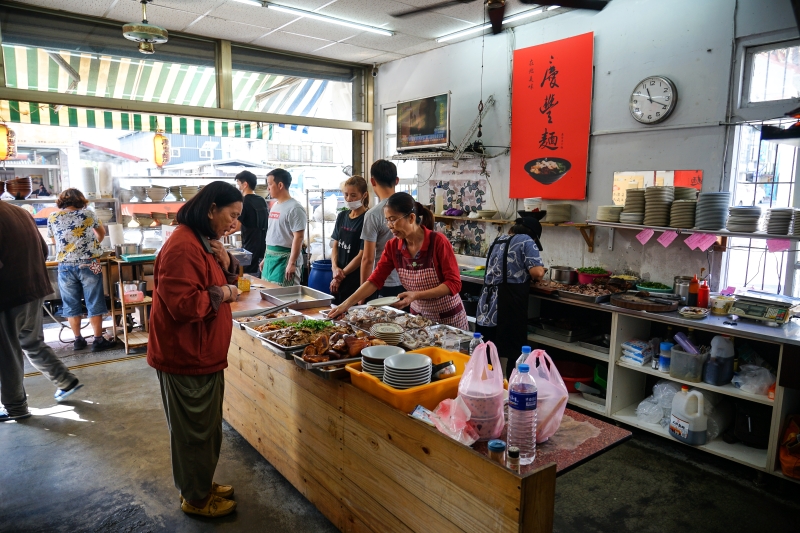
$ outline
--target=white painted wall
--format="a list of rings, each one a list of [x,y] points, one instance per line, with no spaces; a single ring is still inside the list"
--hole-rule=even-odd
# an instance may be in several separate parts
[[[642,170],[703,169],[705,191],[716,191],[723,187],[723,158],[727,128],[718,124],[725,122],[735,45],[734,31],[738,37],[790,29],[797,34],[789,0],[695,0],[613,0],[603,12],[573,11],[485,38],[483,96],[494,94],[497,104],[484,122],[484,144],[504,146],[509,144],[511,51],[591,31],[595,32],[595,69],[587,201],[573,203],[573,221],[595,217],[597,206],[610,204],[613,173],[620,170]],[[482,39],[477,38],[382,65],[376,83],[376,117],[382,116],[381,108],[394,106],[395,101],[452,91],[451,129],[457,143],[476,116],[480,92]],[[588,253],[578,232],[567,228],[546,228],[542,239],[547,264],[600,265],[616,270],[631,269],[659,281],[671,282],[673,275],[697,272],[715,258],[689,251],[679,240],[666,250],[654,241],[642,247],[629,230],[616,233],[613,251],[608,249],[608,231],[598,227],[594,254]],[[638,81],[653,74],[669,76],[678,86],[679,103],[671,118],[660,126],[641,126],[630,117],[627,104],[630,93]],[[508,202],[509,158],[505,156],[490,160],[491,179],[501,211]],[[423,182],[432,170],[429,164],[420,164],[420,175]],[[435,179],[447,163],[441,162],[433,175]]]

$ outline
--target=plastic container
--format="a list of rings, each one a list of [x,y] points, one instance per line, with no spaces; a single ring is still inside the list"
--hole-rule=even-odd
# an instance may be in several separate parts
[[[671,354],[674,344],[669,342],[661,342],[660,345],[660,353],[659,358],[658,369],[662,372],[667,373],[670,371],[671,363]]]
[[[722,335],[718,335],[713,338],[711,342],[711,352],[704,366],[703,375],[703,381],[709,384],[719,386],[730,383],[734,373],[734,343],[731,337]]]
[[[688,294],[687,305],[691,307],[697,307],[698,298],[699,284],[698,279],[695,274],[690,282]]]
[[[506,443],[501,440],[491,440],[488,444],[488,448],[489,458],[494,461],[502,465],[505,465],[505,459]]]
[[[508,429],[507,433],[508,445],[519,448],[520,452],[520,464],[525,465],[534,463],[536,452],[537,408],[538,392],[534,378],[530,373],[530,367],[526,364],[520,364],[517,373],[509,385],[508,420]]]
[[[671,353],[670,368],[669,375],[673,378],[695,383],[701,382],[703,374],[703,367],[707,354],[692,354],[681,349],[677,346],[673,346]]]
[[[319,291],[327,294],[330,290],[330,285],[333,277],[331,260],[317,260],[312,263],[308,280],[308,286]]]
[[[705,402],[703,394],[696,390],[689,392],[688,387],[684,385],[681,391],[677,393],[673,399],[670,419],[669,432],[674,438],[684,443],[697,446],[707,444],[707,417],[704,410]]]
[[[607,278],[611,276],[612,272],[608,271],[604,274],[594,274],[582,273],[578,271],[578,283],[583,284],[591,284],[595,279],[600,278]]]
[[[575,383],[582,383],[590,386],[594,380],[594,369],[588,365],[580,363],[568,361],[555,361],[556,366],[566,386],[569,393],[575,393],[579,392],[575,387]]]
[[[520,364],[524,364],[530,354],[532,350],[530,346],[522,346],[521,350],[521,354],[518,358],[515,364],[515,369],[519,369],[518,368]]]

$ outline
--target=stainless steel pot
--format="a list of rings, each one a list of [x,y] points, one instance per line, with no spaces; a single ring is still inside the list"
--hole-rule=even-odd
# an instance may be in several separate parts
[[[550,277],[551,281],[564,284],[577,284],[578,273],[573,267],[563,266],[553,266],[549,268]]]
[[[133,255],[141,253],[141,244],[124,244],[122,245],[116,245],[115,250],[117,258],[123,255]]]
[[[680,296],[682,305],[688,305],[689,285],[693,278],[688,276],[675,276],[674,279],[673,289],[673,293]]]

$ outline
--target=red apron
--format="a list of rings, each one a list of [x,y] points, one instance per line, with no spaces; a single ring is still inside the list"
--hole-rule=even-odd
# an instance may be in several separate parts
[[[418,292],[436,288],[444,282],[438,278],[434,265],[433,242],[430,242],[424,257],[419,257],[410,260],[403,255],[399,248],[396,253],[395,265],[402,265],[397,270],[401,282],[406,291]],[[433,299],[413,301],[411,305],[412,312],[424,316],[425,318],[465,330],[469,329],[467,317],[461,299],[458,294]],[[431,240],[436,238],[436,234],[431,232]]]

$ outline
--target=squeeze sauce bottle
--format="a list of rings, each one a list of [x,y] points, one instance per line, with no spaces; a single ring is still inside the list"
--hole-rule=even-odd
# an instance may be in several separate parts
[[[687,303],[689,307],[694,307],[698,306],[698,300],[699,284],[698,279],[696,273],[690,282],[689,287],[689,291]]]
[[[703,308],[708,308],[709,306],[710,289],[706,281],[704,280],[698,289],[698,298],[697,306]]]

